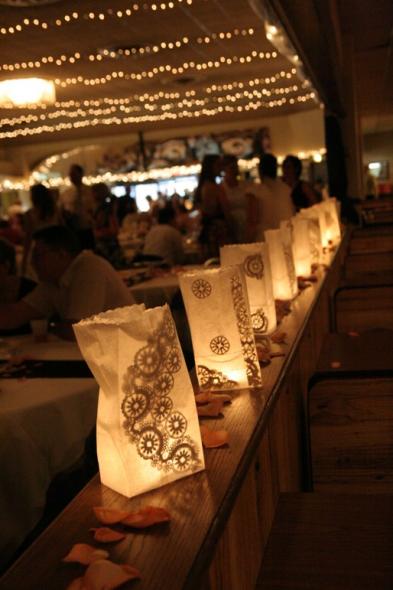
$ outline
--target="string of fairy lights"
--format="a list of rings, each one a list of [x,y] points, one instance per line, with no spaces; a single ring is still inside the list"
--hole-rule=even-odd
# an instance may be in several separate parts
[[[110,184],[123,183],[139,183],[147,181],[162,180],[169,179],[175,177],[200,174],[200,163],[171,166],[166,168],[154,169],[146,171],[116,172],[106,172],[102,174],[93,175],[89,175],[84,178],[86,184],[91,185],[96,183],[103,182]],[[15,180],[6,179],[0,182],[0,188],[4,190],[28,190],[31,185],[38,182],[41,182],[50,188],[60,188],[70,184],[69,179],[60,176],[52,177],[47,177],[55,164],[62,160],[68,160],[71,156],[75,157],[81,148],[77,148],[69,152],[48,157],[27,179]],[[316,162],[321,162],[326,152],[326,148],[321,148],[313,151],[298,152],[297,156],[302,159],[311,159]],[[239,168],[243,171],[249,171],[255,168],[258,164],[259,159],[255,158],[247,160],[239,158]],[[282,163],[284,156],[277,155],[278,163]]]
[[[253,50],[250,54],[239,56],[235,54],[231,57],[221,56],[217,59],[200,62],[190,61],[186,61],[178,66],[174,66],[169,63],[164,65],[156,66],[149,70],[145,70],[138,72],[126,72],[122,70],[115,70],[103,76],[92,78],[86,78],[82,76],[69,77],[64,80],[56,77],[54,81],[56,86],[63,88],[80,84],[87,86],[105,85],[114,80],[135,81],[137,82],[146,79],[152,79],[159,75],[164,74],[176,76],[184,74],[186,72],[197,72],[214,69],[217,70],[227,66],[236,65],[246,65],[251,63],[256,60],[268,60],[277,58],[278,54],[274,50],[273,53]]]
[[[19,137],[25,137],[49,133],[60,132],[68,130],[100,126],[111,126],[162,122],[170,120],[175,121],[187,118],[212,117],[224,113],[239,113],[281,107],[287,104],[304,103],[308,101],[315,100],[315,93],[311,92],[303,95],[288,99],[285,96],[278,99],[267,101],[254,99],[245,104],[227,104],[228,101],[215,107],[207,107],[199,109],[185,109],[181,111],[175,112],[169,109],[172,105],[168,105],[168,110],[159,114],[147,114],[139,116],[117,116],[99,118],[97,117],[69,122],[64,122],[52,125],[45,124],[37,127],[29,128],[24,127],[13,131],[0,132],[0,139],[13,139]],[[229,102],[236,103],[237,101],[236,97],[231,96]]]
[[[168,50],[172,51],[185,48],[191,45],[207,45],[217,40],[224,41],[228,41],[239,37],[250,37],[255,36],[256,28],[248,28],[238,29],[236,28],[230,31],[222,31],[218,33],[214,32],[208,35],[191,38],[184,36],[178,39],[171,41],[162,41],[156,44],[145,45],[128,48],[111,49],[105,48],[92,53],[85,54],[80,51],[75,51],[71,54],[62,53],[57,55],[46,55],[33,60],[0,64],[0,71],[5,71],[12,72],[20,70],[33,69],[38,69],[44,66],[50,65],[59,67],[72,65],[83,60],[91,62],[102,62],[106,60],[112,60],[120,57],[124,58],[131,57],[133,58],[152,55],[156,55],[161,52]]]
[[[145,93],[126,98],[103,98],[98,100],[70,101],[58,102],[53,106],[61,108],[48,112],[47,105],[42,105],[40,114],[33,112],[23,115],[12,117],[4,117],[0,120],[0,124],[10,126],[22,125],[57,119],[61,117],[74,118],[89,115],[97,116],[108,115],[118,110],[126,112],[140,112],[146,110],[154,111],[159,109],[180,108],[194,104],[201,105],[211,102],[223,103],[234,97],[239,101],[242,97],[249,98],[265,98],[285,96],[295,93],[304,87],[297,84],[275,87],[271,87],[276,82],[293,78],[293,70],[289,72],[282,71],[273,77],[262,79],[255,78],[244,82],[235,82],[222,85],[210,85],[197,91],[193,90],[186,91],[182,94],[178,92],[165,93],[161,92],[151,95]],[[163,102],[168,100],[173,102]]]
[[[108,106],[104,108],[87,108],[79,107],[68,110],[63,109],[56,111],[38,115],[32,114],[25,115],[13,118],[5,118],[0,121],[1,125],[14,126],[35,123],[42,121],[59,119],[63,117],[68,118],[73,118],[91,116],[97,117],[110,115],[118,111],[126,113],[140,113],[147,110],[153,112],[159,110],[165,111],[170,109],[177,108],[197,106],[205,106],[211,102],[221,104],[225,102],[235,102],[245,97],[251,100],[255,98],[269,98],[273,95],[278,96],[287,95],[298,91],[298,84],[283,88],[275,88],[271,90],[264,89],[261,91],[253,90],[252,92],[245,90],[242,94],[238,92],[229,96],[210,96],[203,98],[184,98],[175,103],[153,103],[149,102],[144,104],[129,104],[125,103],[117,105]],[[314,98],[314,94],[310,94],[310,98]],[[301,97],[291,97],[296,99]]]
[[[0,64],[0,73],[24,73],[58,67],[59,72],[53,81],[57,89],[103,87],[116,81],[120,88],[126,89],[125,81],[135,83],[171,77],[204,75],[209,72],[219,74],[230,66],[235,66],[239,80],[223,83],[213,83],[184,91],[164,90],[137,93],[124,97],[107,97],[57,101],[51,105],[23,105],[23,115],[0,118],[0,139],[10,139],[83,129],[137,125],[215,117],[221,114],[253,113],[319,100],[309,83],[298,79],[296,67],[272,73],[268,76],[243,80],[241,68],[261,61],[273,63],[280,56],[274,49],[262,51],[255,49],[256,42],[262,32],[257,26],[212,32],[202,28],[203,34],[194,37],[183,35],[171,39],[131,46],[105,47],[92,51],[74,47],[72,52],[47,53],[35,58]],[[52,19],[26,18],[18,22],[0,26],[0,41],[26,31],[39,31],[41,36],[47,31],[83,22],[99,24],[135,18],[138,14],[153,14],[180,8],[186,10],[193,5],[205,3],[209,0],[166,0],[161,2],[126,2],[120,10],[115,7],[104,8],[97,3],[95,9],[86,12],[75,10],[65,12]],[[143,172],[135,171],[125,174],[106,174],[88,178],[86,182],[142,182],[147,179],[162,178],[185,174],[197,174],[200,168],[198,164]],[[215,50],[210,58],[182,61],[179,57],[183,49],[191,49],[203,56],[208,45],[215,45]],[[0,181],[0,188],[27,188],[31,182],[42,181],[42,176],[32,174],[27,181]],[[88,77],[77,71],[77,65],[107,64],[98,77]],[[243,37],[251,42],[251,49],[241,56],[229,42]],[[51,187],[64,185],[64,178],[48,178],[44,182]],[[142,66],[142,60],[160,54],[169,56],[160,58],[164,63],[147,61]],[[66,65],[68,77],[61,77],[60,70]],[[119,66],[108,72],[108,65],[116,61]],[[15,109],[15,105],[5,105],[5,108]],[[245,166],[254,165],[250,160]]]
[[[117,105],[128,104],[133,101],[147,102],[148,101],[153,102],[162,99],[175,100],[183,97],[195,97],[198,92],[194,89],[189,89],[182,93],[175,91],[166,92],[162,91],[154,93],[133,94],[129,97],[120,98],[106,97],[93,99],[57,101],[52,105],[42,104],[32,104],[22,107],[24,111],[47,111],[53,108],[63,109],[85,107],[99,107],[104,104],[107,105]],[[282,70],[268,77],[262,78],[254,78],[243,81],[234,81],[219,85],[217,84],[212,84],[202,88],[202,92],[209,94],[224,91],[230,92],[236,89],[240,90],[248,87],[253,87],[261,85],[266,86],[270,86],[278,82],[292,80],[296,74],[296,68],[290,70]],[[2,123],[7,123],[12,124],[13,119],[2,119]],[[4,108],[13,109],[18,108],[12,105],[1,107]],[[285,87],[283,87],[276,93],[285,93]],[[301,87],[308,87],[309,85],[304,82]]]
[[[75,10],[64,14],[51,21],[43,20],[39,18],[26,18],[12,25],[0,27],[0,36],[5,37],[21,33],[32,28],[38,29],[41,33],[57,27],[62,27],[73,24],[81,20],[89,21],[93,21],[97,23],[103,23],[108,19],[115,19],[120,20],[130,18],[141,12],[150,12],[155,13],[173,9],[182,5],[191,6],[195,0],[172,0],[168,2],[142,2],[130,2],[127,8],[117,10],[112,8],[101,8],[98,10],[91,10],[88,12],[79,12]],[[206,2],[209,0],[199,0],[199,2]]]

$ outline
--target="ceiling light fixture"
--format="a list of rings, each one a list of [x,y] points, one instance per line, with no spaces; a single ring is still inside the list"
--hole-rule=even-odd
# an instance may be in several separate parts
[[[19,106],[35,104],[52,104],[56,101],[55,87],[52,81],[39,78],[22,78],[18,79],[0,80],[0,106]]]

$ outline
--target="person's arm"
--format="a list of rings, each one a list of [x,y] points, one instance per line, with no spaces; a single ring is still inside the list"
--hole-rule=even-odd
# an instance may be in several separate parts
[[[33,319],[43,318],[44,315],[22,300],[18,302],[10,304],[5,304],[0,306],[0,329],[5,330],[12,330],[18,328]]]

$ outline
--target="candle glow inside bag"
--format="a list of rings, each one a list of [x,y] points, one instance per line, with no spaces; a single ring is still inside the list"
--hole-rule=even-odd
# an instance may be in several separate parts
[[[311,260],[313,264],[317,264],[322,263],[323,256],[322,233],[320,223],[320,217],[315,207],[311,207],[307,209],[302,209],[299,215],[308,219],[308,230],[310,246]]]
[[[291,300],[294,295],[285,251],[282,233],[281,229],[275,229],[273,230],[267,230],[264,232],[266,241],[268,247],[272,277],[274,298],[280,300]]]
[[[284,251],[285,258],[292,295],[293,299],[298,293],[298,285],[295,266],[294,262],[293,249],[293,229],[292,225],[291,220],[286,221],[282,221],[280,224],[280,229]]]
[[[240,265],[244,272],[247,288],[248,298],[251,314],[252,323],[254,331],[257,335],[270,333],[274,331],[276,327],[276,314],[273,291],[271,271],[268,247],[265,243],[259,242],[255,243],[230,245],[220,247],[220,260],[222,267],[234,265]]]
[[[293,231],[293,250],[295,267],[297,276],[306,276],[310,275],[311,271],[312,258],[311,255],[311,248],[308,225],[309,227],[308,219],[299,215],[297,215],[291,219]]]
[[[168,306],[145,310],[143,305],[135,305],[105,312],[74,325],[75,334],[82,353],[100,387],[97,421],[97,452],[102,483],[128,497],[148,491],[205,468],[193,390],[177,336],[176,329]]]
[[[197,270],[180,275],[180,285],[190,327],[198,380],[201,389],[225,389],[261,386],[262,382],[247,298],[246,284],[240,267],[235,266],[217,269]]]

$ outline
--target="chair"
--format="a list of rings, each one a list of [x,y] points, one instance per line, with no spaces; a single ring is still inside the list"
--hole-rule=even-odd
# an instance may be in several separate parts
[[[373,330],[360,335],[330,334],[326,337],[316,371],[308,384],[308,418],[311,471],[310,487],[315,491],[337,492],[341,491],[374,493],[378,492],[393,493],[393,330]]]

